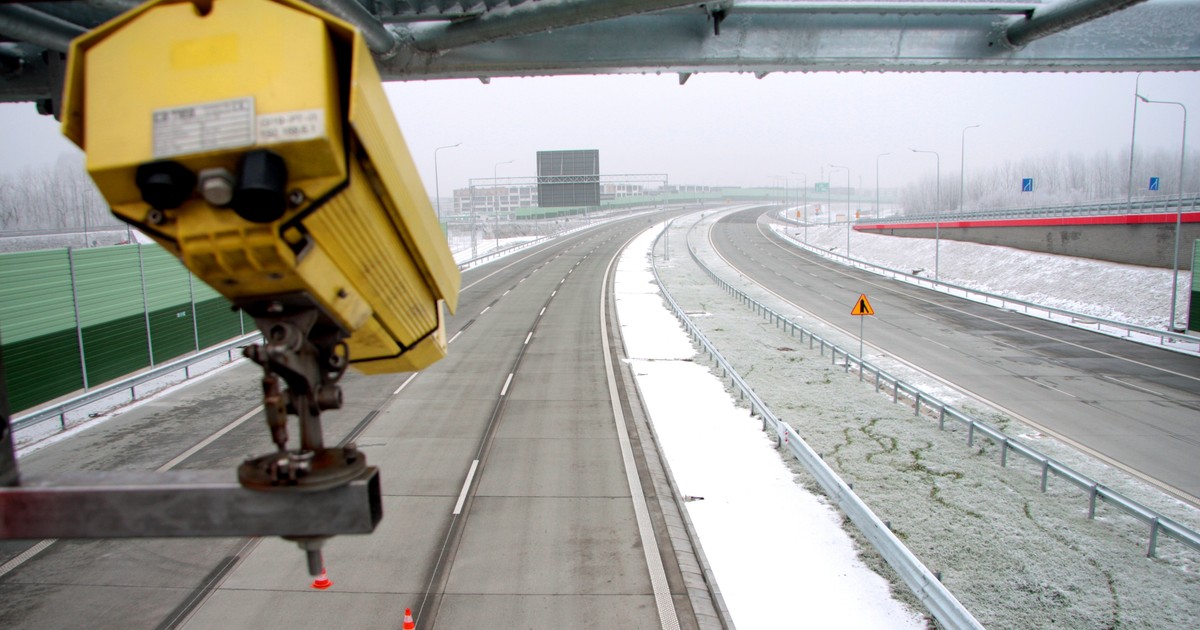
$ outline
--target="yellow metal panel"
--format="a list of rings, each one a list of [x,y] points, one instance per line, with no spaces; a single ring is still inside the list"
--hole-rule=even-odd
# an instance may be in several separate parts
[[[320,137],[271,147],[286,159],[292,178],[300,180],[324,176],[342,177],[339,98],[332,86],[337,70],[325,24],[321,20],[273,2],[217,0],[208,15],[199,15],[191,3],[163,4],[120,29],[119,36],[98,41],[88,49],[86,70],[87,102],[83,117],[81,145],[87,153],[88,169],[111,204],[141,203],[131,171],[150,158],[174,158],[193,170],[217,166],[234,169],[241,151],[255,145],[255,123],[264,115],[316,110],[327,112]],[[163,117],[187,108],[231,101],[248,101],[250,128],[244,142],[237,144],[238,129],[228,128],[212,133],[199,149],[182,155],[156,154],[154,132],[163,129]],[[233,145],[221,147],[220,135],[232,138]],[[176,39],[163,33],[187,34]],[[147,87],[151,76],[153,89]]]
[[[152,1],[74,41],[66,85],[64,132],[88,153],[88,169],[117,214],[145,230],[224,296],[258,309],[283,295],[303,294],[348,335],[351,362],[370,372],[420,369],[446,355],[443,305],[455,306],[461,279],[385,96],[372,59],[360,35],[341,22],[297,0],[215,0],[205,15],[192,2]],[[235,173],[245,153],[266,148],[282,157],[287,168],[287,193],[302,193],[277,222],[255,223],[226,208],[213,207],[195,192],[178,208],[164,208],[153,223],[134,176],[139,166],[169,158],[194,174],[205,168],[222,167]],[[221,130],[212,138],[195,130]],[[348,125],[343,103],[353,112]]]
[[[425,190],[382,87],[376,67],[364,42],[359,37],[356,41],[349,119],[375,170],[375,174],[389,194],[382,196],[391,202],[388,209],[394,216],[394,222],[401,227],[407,244],[415,250],[415,259],[423,261],[426,273],[452,313],[456,309],[461,277]]]

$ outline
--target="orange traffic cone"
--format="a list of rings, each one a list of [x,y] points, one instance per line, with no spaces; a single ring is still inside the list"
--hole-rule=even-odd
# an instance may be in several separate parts
[[[415,623],[410,608],[406,608],[402,628],[402,630],[415,630]]]
[[[320,575],[312,582],[311,587],[320,590],[324,590],[332,586],[333,582],[328,577],[323,566]]]

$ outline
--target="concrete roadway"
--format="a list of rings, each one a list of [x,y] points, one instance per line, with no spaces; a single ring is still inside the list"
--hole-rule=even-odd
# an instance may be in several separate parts
[[[897,357],[1153,483],[1192,504],[1200,505],[1200,359],[1018,314],[843,267],[789,245],[761,224],[762,209],[733,214],[716,223],[709,235],[716,251],[740,272],[782,298],[857,337],[858,319],[849,314],[859,295],[866,293],[877,315],[867,325],[866,343],[883,353]]]
[[[622,628],[720,627],[653,447],[641,450],[645,418],[621,360],[620,340],[602,341],[602,285],[617,250],[652,220],[637,218],[595,228],[466,272],[457,315],[449,319],[450,356],[422,373],[367,377],[351,373],[343,380],[347,409],[324,414],[327,443],[363,430],[355,440],[382,475],[385,517],[373,535],[336,537],[325,546],[325,562],[334,585],[329,591],[312,591],[300,549],[279,539],[226,539],[57,541],[0,579],[0,628],[166,628],[297,627],[400,628],[405,607],[413,609],[419,628],[523,627],[558,628],[606,624]],[[234,468],[243,456],[271,450],[259,405],[258,367],[245,363],[20,460],[25,476],[68,470],[153,470],[240,417],[246,420],[177,466],[181,468]],[[0,565],[30,548],[35,541],[0,541]],[[619,325],[608,316],[607,327],[615,335]]]

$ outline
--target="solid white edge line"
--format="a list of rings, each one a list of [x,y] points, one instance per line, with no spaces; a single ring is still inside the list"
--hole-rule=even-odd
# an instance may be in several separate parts
[[[4,576],[41,552],[57,541],[57,539],[45,539],[40,541],[22,553],[0,566],[0,577]]]
[[[513,373],[510,373],[507,378],[503,387],[500,393],[501,397],[505,396],[513,378]]]
[[[419,374],[414,372],[393,392],[393,396],[398,394]]]
[[[633,454],[624,416],[617,394],[617,387],[614,368],[611,356],[605,300],[609,290],[608,279],[609,273],[620,257],[626,246],[622,246],[611,260],[603,275],[602,290],[600,294],[600,316],[602,351],[605,367],[605,373],[628,486],[630,492],[643,551],[662,628],[672,630],[680,628],[665,570],[653,529],[646,500]]]
[[[263,405],[259,405],[242,416],[166,463],[155,470],[155,472],[163,472],[171,469],[195,453],[207,446],[263,410]]]
[[[451,515],[456,516],[460,515],[465,500],[471,483],[476,472],[479,461],[478,459],[472,461],[472,463],[465,481],[462,487],[460,494]]]

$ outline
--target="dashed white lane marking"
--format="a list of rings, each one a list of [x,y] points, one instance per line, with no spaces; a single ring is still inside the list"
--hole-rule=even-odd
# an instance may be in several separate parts
[[[460,515],[463,506],[471,483],[476,472],[479,463],[478,459],[472,461],[472,463],[465,481],[457,501],[453,510],[452,515],[456,516]]]

